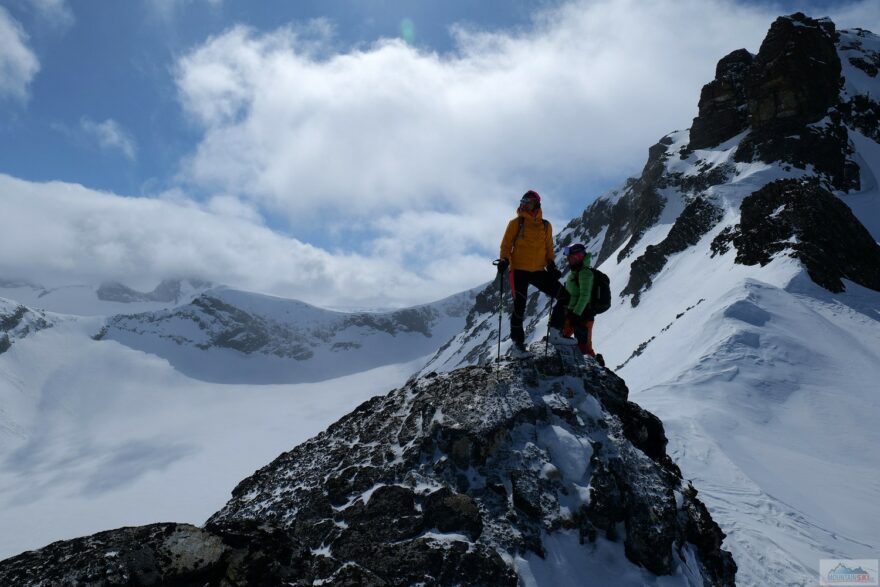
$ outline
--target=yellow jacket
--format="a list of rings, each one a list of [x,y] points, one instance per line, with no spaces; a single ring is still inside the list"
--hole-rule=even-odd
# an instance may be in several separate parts
[[[536,271],[543,270],[547,264],[554,261],[554,256],[552,238],[552,227],[549,222],[544,223],[540,208],[533,218],[530,213],[520,210],[517,217],[510,221],[508,225],[501,243],[499,258],[507,258],[510,262],[510,270],[517,269],[528,271]],[[518,239],[516,238],[519,231],[519,217],[524,219],[523,230]]]

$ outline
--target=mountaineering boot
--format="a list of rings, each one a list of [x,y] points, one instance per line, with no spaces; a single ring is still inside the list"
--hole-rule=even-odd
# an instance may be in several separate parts
[[[514,342],[510,348],[508,352],[509,356],[514,359],[524,359],[529,358],[533,355],[526,349],[524,343]]]
[[[595,360],[597,361],[600,366],[605,367],[605,363],[604,358],[601,354],[596,354],[595,356]]]
[[[573,346],[577,345],[577,340],[573,338],[565,338],[558,328],[549,328],[549,343],[558,346]]]

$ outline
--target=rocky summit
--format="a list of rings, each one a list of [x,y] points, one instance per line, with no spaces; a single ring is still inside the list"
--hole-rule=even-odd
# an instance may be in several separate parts
[[[314,438],[289,451],[235,487],[232,499],[201,528],[174,523],[113,530],[58,543],[0,562],[0,584],[21,586],[204,585],[460,585],[513,586],[561,558],[551,545],[570,544],[565,562],[586,570],[582,584],[606,584],[589,573],[592,567],[599,577],[611,560],[645,577],[677,574],[693,585],[733,585],[737,566],[720,545],[724,536],[666,451],[666,438],[660,420],[627,399],[627,387],[614,373],[591,361],[587,365],[567,366],[541,343],[532,346],[533,360],[461,368],[450,373],[426,375],[365,403]]]

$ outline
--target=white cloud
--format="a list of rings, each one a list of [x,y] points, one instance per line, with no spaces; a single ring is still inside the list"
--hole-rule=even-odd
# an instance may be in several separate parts
[[[0,6],[0,99],[7,98],[23,101],[27,100],[29,84],[40,68],[38,59],[27,43],[28,37],[17,21],[11,16],[7,10]]]
[[[110,150],[117,150],[130,160],[135,160],[137,151],[136,142],[132,135],[121,127],[115,120],[111,119],[104,120],[103,122],[96,122],[84,117],[80,122],[81,130],[97,141],[99,146],[103,149]]]
[[[66,0],[30,0],[30,2],[42,19],[57,28],[64,29],[71,27],[75,21],[73,13]]]
[[[201,207],[179,192],[169,192],[157,198],[127,198],[66,183],[32,183],[0,174],[4,227],[0,234],[0,274],[50,285],[98,282],[112,278],[139,287],[153,287],[162,277],[196,277],[244,288],[303,300],[322,305],[400,305],[429,300],[474,286],[482,280],[485,262],[464,256],[456,260],[455,270],[436,275],[429,266],[422,273],[406,270],[392,258],[367,256],[348,251],[333,254],[266,228],[248,217],[245,206],[236,206],[229,198]]]
[[[332,53],[332,28],[324,21],[262,34],[238,26],[206,42],[178,61],[177,80],[181,103],[205,133],[196,151],[183,165],[181,178],[191,186],[231,195],[287,219],[294,233],[319,221],[339,244],[351,239],[364,243],[359,251],[370,258],[447,284],[453,275],[474,275],[472,284],[491,277],[487,261],[497,255],[498,240],[520,194],[532,187],[545,194],[545,213],[560,227],[568,218],[559,214],[574,207],[553,197],[557,185],[630,172],[642,166],[648,146],[670,130],[690,125],[702,85],[712,79],[716,60],[742,45],[755,51],[774,16],[757,8],[742,8],[728,1],[668,0],[647,4],[629,0],[578,1],[539,15],[530,31],[489,33],[455,29],[457,51],[444,55],[421,51],[400,41],[387,40],[370,47]],[[584,194],[580,207],[597,194]]]
[[[5,274],[51,282],[115,279],[148,286],[169,275],[192,276],[326,305],[392,305],[428,301],[488,280],[501,233],[521,193],[533,187],[545,195],[545,212],[560,230],[572,207],[581,207],[597,194],[585,193],[576,204],[560,202],[558,186],[639,169],[649,146],[667,131],[691,125],[701,86],[713,77],[716,60],[740,46],[755,51],[778,12],[773,6],[740,6],[725,0],[594,0],[583,0],[542,13],[528,31],[487,33],[456,29],[457,51],[442,55],[422,51],[395,40],[341,52],[335,49],[331,25],[323,20],[262,34],[240,26],[210,39],[179,60],[175,73],[181,103],[203,135],[196,151],[181,165],[181,186],[154,199],[123,198],[66,184],[34,184],[0,176],[7,230],[0,231],[0,266]],[[83,120],[83,129],[134,159],[137,145],[116,123]],[[330,244],[323,249],[275,231],[281,216],[294,236],[319,227]],[[874,5],[864,2],[845,6],[855,20],[860,6],[870,13]],[[192,198],[193,188],[204,196],[198,205]]]
[[[438,260],[497,256],[497,240],[520,194],[531,187],[545,194],[545,213],[560,226],[598,194],[582,193],[578,202],[559,202],[560,187],[589,183],[597,177],[619,177],[641,169],[649,146],[670,130],[691,126],[702,86],[713,78],[717,60],[741,46],[756,52],[770,24],[784,11],[774,4],[741,4],[728,0],[576,0],[539,13],[527,30],[491,32],[455,28],[456,50],[446,55],[423,51],[396,39],[334,53],[331,27],[321,22],[262,33],[240,26],[213,37],[178,61],[176,73],[180,102],[204,134],[198,146],[182,167],[180,178],[191,187],[233,195],[287,221],[294,233],[319,221],[341,240],[349,226],[366,241],[362,253],[393,259],[407,267],[427,267]],[[845,21],[869,21],[880,5],[876,0],[837,4],[836,16]]]
[[[528,33],[486,33],[456,30],[458,51],[447,56],[424,52],[399,41],[384,41],[372,47],[329,56],[316,52],[301,32],[285,28],[263,35],[239,26],[211,40],[180,60],[177,78],[181,101],[204,130],[204,138],[184,168],[185,177],[196,185],[242,195],[280,213],[289,213],[292,222],[306,222],[301,204],[308,201],[313,217],[344,210],[353,215],[442,208],[469,214],[476,199],[512,200],[529,187],[541,188],[565,179],[615,175],[635,169],[643,162],[647,147],[671,129],[690,125],[702,85],[712,78],[717,59],[743,45],[755,51],[773,18],[768,12],[719,0],[639,2],[635,0],[577,1],[542,15]]]
[[[294,234],[318,222],[329,226],[366,225],[376,238],[362,250],[392,256],[408,267],[426,267],[440,259],[497,255],[497,243],[521,193],[533,187],[545,196],[545,213],[560,229],[570,214],[599,194],[582,193],[578,202],[559,201],[560,186],[586,184],[597,177],[618,177],[641,169],[649,146],[670,130],[689,126],[696,113],[701,86],[711,80],[718,59],[741,46],[756,51],[775,15],[760,7],[743,7],[725,0],[661,0],[649,3],[632,0],[582,0],[541,13],[528,31],[486,33],[456,28],[456,51],[443,55],[420,50],[398,40],[385,40],[372,46],[333,52],[332,29],[322,22],[299,28],[285,27],[263,34],[239,25],[211,39],[179,60],[176,73],[180,102],[204,134],[197,148],[182,166],[180,178],[188,187],[234,195],[287,222]]]
[[[826,7],[825,11],[837,25],[839,29],[850,28],[864,28],[880,35],[880,2],[877,0],[860,0],[855,2],[844,2],[837,4],[832,7]],[[816,12],[817,16],[821,9]]]

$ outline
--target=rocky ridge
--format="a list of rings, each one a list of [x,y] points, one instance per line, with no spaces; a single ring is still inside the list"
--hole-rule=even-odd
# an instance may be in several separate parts
[[[733,585],[736,566],[720,545],[724,536],[665,451],[666,440],[660,420],[627,399],[626,385],[610,371],[595,364],[564,368],[555,353],[541,354],[542,346],[533,346],[534,361],[469,367],[445,374],[430,374],[364,404],[316,437],[282,455],[234,488],[232,499],[201,528],[180,524],[163,524],[114,530],[53,545],[0,562],[0,583],[25,586],[62,585],[328,585],[513,585],[549,554],[546,541],[556,535],[582,545],[577,551],[589,560],[595,543],[607,544],[647,574],[683,574],[693,585]],[[597,569],[608,561],[596,559]]]
[[[40,330],[52,327],[52,323],[43,311],[33,310],[25,306],[16,304],[0,299],[0,355],[9,350],[16,339],[23,338]]]
[[[164,310],[112,316],[95,336],[96,340],[112,340],[165,358],[189,376],[210,381],[242,381],[289,382],[322,380],[329,373],[336,377],[393,362],[407,361],[432,352],[461,326],[476,294],[470,290],[430,304],[392,311],[347,313],[321,309],[302,302],[222,288],[215,288],[199,295],[189,303]],[[225,353],[226,360],[218,367],[217,353]]]

